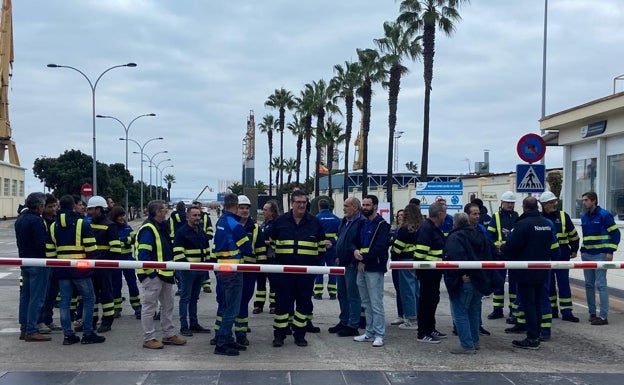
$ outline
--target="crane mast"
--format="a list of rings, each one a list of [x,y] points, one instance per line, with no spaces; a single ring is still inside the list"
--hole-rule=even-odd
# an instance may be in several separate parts
[[[9,117],[9,108],[8,97],[9,81],[11,77],[11,71],[14,58],[12,20],[12,7],[11,0],[3,0],[0,24],[0,161],[5,161],[5,155],[8,149],[9,163],[19,166],[20,163],[16,148],[15,143],[11,138],[11,129]]]

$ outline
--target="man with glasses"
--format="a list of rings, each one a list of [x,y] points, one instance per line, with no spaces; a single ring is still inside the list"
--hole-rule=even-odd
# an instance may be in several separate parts
[[[307,212],[306,207],[308,203],[305,193],[299,189],[291,193],[291,210],[277,218],[267,234],[274,249],[278,263],[286,265],[320,265],[326,247],[325,234],[319,219]],[[295,344],[302,347],[308,344],[305,337],[309,322],[312,318],[313,305],[312,299],[315,275],[309,274],[304,275],[296,274],[282,274],[276,280],[276,300],[277,304],[274,321],[274,334],[273,347],[282,347],[286,337],[289,333],[289,320],[291,313],[293,314],[292,327]]]

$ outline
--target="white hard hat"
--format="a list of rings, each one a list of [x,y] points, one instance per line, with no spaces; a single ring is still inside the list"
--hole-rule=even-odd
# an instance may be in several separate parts
[[[504,202],[511,202],[515,203],[516,200],[515,195],[512,191],[505,191],[501,196],[501,201]]]
[[[88,201],[87,208],[91,208],[100,207],[104,208],[108,207],[106,200],[103,197],[99,196],[92,196]]]
[[[550,191],[544,191],[546,192],[542,193],[539,199],[540,202],[543,203],[549,202],[557,199],[557,197]]]
[[[239,195],[238,198],[238,205],[247,205],[251,206],[251,202],[249,198],[245,195]]]

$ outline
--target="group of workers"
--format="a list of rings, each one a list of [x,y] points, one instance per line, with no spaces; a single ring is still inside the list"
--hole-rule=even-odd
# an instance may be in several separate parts
[[[345,268],[345,275],[330,276],[327,286],[329,299],[339,299],[339,322],[329,332],[377,347],[383,346],[386,332],[383,290],[388,258],[404,261],[481,260],[568,260],[577,256],[580,240],[569,215],[557,208],[557,197],[547,190],[539,198],[525,197],[520,216],[514,211],[516,198],[512,191],[502,194],[501,208],[486,220],[480,202],[467,203],[464,212],[449,216],[443,197],[430,205],[426,216],[421,213],[419,200],[414,199],[396,216],[402,218],[394,229],[379,215],[376,195],[345,199],[342,220],[332,213],[329,199],[318,201],[319,215],[312,215],[306,193],[297,189],[290,196],[291,209],[280,216],[277,202],[269,201],[263,206],[264,220],[261,226],[250,217],[250,198],[229,193],[224,198],[222,214],[214,227],[198,201],[188,208],[181,202],[170,216],[164,200],[149,201],[147,218],[135,233],[125,221],[126,214],[122,207],[96,195],[88,200],[86,217],[80,213],[80,202],[68,195],[59,199],[60,211],[52,210],[57,201],[41,193],[30,194],[15,224],[20,258],[105,259],[135,259],[141,261],[213,262],[223,264],[337,265]],[[208,273],[200,270],[170,270],[151,268],[132,270],[22,267],[19,316],[22,340],[29,341],[48,341],[50,328],[63,329],[63,345],[101,343],[106,339],[97,333],[108,332],[121,311],[121,280],[125,276],[135,317],[141,319],[144,348],[160,349],[167,345],[184,345],[192,333],[211,333],[210,328],[199,325],[197,308],[200,291],[211,288]],[[296,346],[307,346],[306,333],[321,331],[313,325],[313,298],[323,299],[324,277],[307,274],[269,274],[243,273],[218,269],[215,273],[217,309],[214,328],[214,354],[234,356],[247,349],[251,300],[254,315],[263,312],[269,280],[269,310],[274,316],[272,346],[282,347],[288,335],[293,335]],[[479,335],[487,333],[481,322],[481,297],[492,293],[494,307],[487,319],[503,318],[506,270],[494,275],[484,270],[401,270],[394,274],[397,297],[399,328],[416,330],[418,342],[437,343],[448,336],[436,329],[436,315],[443,275],[451,303],[454,331],[461,345],[450,352],[473,355],[479,348]],[[549,341],[552,318],[560,316],[565,321],[580,322],[573,312],[567,268],[547,270],[509,270],[508,284],[511,327],[504,331],[526,333],[526,339],[512,341],[515,348],[538,349],[540,342]],[[584,261],[611,261],[621,238],[612,214],[598,206],[596,193],[588,192],[581,197],[586,213],[582,216],[583,240],[580,250]],[[584,270],[591,325],[608,325],[608,291],[605,269]],[[50,304],[60,292],[60,328],[52,322]],[[179,294],[179,330],[174,325],[174,298]],[[158,340],[155,322],[159,318],[163,337]],[[595,290],[600,294],[600,312],[596,311]],[[95,305],[100,303],[103,315],[99,316]],[[77,329],[83,331],[82,340],[76,335]],[[80,307],[74,303],[79,295]]]

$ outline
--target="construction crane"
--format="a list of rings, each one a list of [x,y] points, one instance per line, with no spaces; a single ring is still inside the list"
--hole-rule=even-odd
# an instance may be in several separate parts
[[[353,163],[353,170],[361,170],[363,166],[363,150],[362,152],[363,140],[362,136],[363,134],[363,123],[364,122],[360,121],[360,129],[354,142],[355,150],[355,159]]]
[[[0,24],[0,123],[0,161],[5,161],[5,154],[8,149],[9,163],[20,166],[20,163],[16,148],[15,143],[11,138],[11,130],[9,118],[8,97],[9,81],[11,77],[11,71],[14,58],[13,40],[12,19],[12,7],[11,0],[3,0]]]

